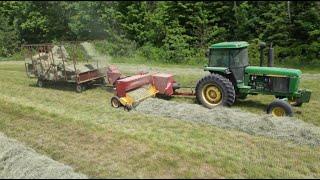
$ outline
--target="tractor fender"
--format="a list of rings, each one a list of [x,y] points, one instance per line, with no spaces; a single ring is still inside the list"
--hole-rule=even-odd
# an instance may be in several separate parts
[[[214,74],[218,74],[230,80],[234,87],[237,92],[237,84],[236,80],[234,76],[230,71],[230,73],[226,73],[219,71],[210,71],[211,74],[216,73]]]
[[[233,85],[235,90],[236,90],[236,92],[238,91],[236,78],[235,78],[233,74],[230,70],[229,68],[225,67],[210,67],[206,66],[205,68],[204,66],[204,71],[209,71],[212,75],[213,73],[218,74],[230,80]]]

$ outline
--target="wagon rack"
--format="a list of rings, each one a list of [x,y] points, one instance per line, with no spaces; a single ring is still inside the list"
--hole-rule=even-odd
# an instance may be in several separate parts
[[[80,44],[77,42],[69,42],[67,43],[61,43],[57,45],[52,43],[36,44],[32,44],[22,45],[22,51],[24,56],[26,73],[29,78],[38,78],[37,86],[42,87],[48,82],[65,82],[75,84],[76,90],[78,92],[82,92],[87,86],[97,82],[101,84],[105,84],[105,67],[99,68],[97,61],[96,67],[89,63],[88,57],[84,57],[85,63],[80,63],[79,58],[76,51],[80,49]],[[70,45],[71,53],[70,57],[63,44],[67,44]]]

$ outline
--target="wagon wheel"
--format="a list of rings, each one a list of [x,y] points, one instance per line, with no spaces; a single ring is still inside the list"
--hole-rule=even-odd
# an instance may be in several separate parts
[[[83,85],[79,84],[77,84],[76,87],[76,91],[77,93],[81,93],[84,89]]]
[[[106,85],[106,82],[104,77],[103,76],[100,80],[100,84],[102,85]]]
[[[37,86],[41,88],[44,86],[44,81],[40,79],[38,79],[37,82]]]

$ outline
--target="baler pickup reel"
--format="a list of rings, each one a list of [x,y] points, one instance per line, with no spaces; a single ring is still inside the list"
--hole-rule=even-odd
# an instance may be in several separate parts
[[[176,84],[172,74],[162,73],[153,73],[141,72],[135,75],[127,77],[123,77],[118,69],[114,66],[109,66],[107,71],[107,75],[109,83],[113,85],[115,89],[115,96],[111,98],[111,105],[116,108],[123,106],[128,111],[137,106],[141,102],[149,97],[153,97],[159,94],[170,96],[174,94],[174,88]]]

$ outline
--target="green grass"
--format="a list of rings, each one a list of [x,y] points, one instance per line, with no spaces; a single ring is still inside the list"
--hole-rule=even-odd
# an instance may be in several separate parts
[[[126,112],[120,109],[113,109],[109,104],[110,98],[113,94],[101,88],[90,89],[80,94],[75,93],[74,87],[61,85],[44,88],[34,87],[35,80],[26,78],[23,63],[16,62],[0,62],[0,131],[7,135],[25,143],[39,152],[47,155],[56,160],[72,166],[77,170],[95,178],[107,177],[168,178],[255,178],[291,178],[320,177],[320,147],[300,146],[287,142],[261,137],[249,135],[241,132],[221,129],[203,124],[190,123],[174,119],[162,118],[135,112]],[[301,110],[304,114],[310,108],[311,117],[319,105],[319,98],[314,95],[312,103]],[[198,78],[190,75],[176,77],[185,83],[191,83]],[[303,86],[310,86],[318,94],[317,82],[307,80],[303,82]],[[253,112],[256,107],[243,107]]]
[[[1,57],[0,55],[0,62],[3,61],[17,61],[17,60],[21,61],[19,60],[23,61],[23,57],[22,53],[19,52],[12,55],[13,56],[5,57]]]

